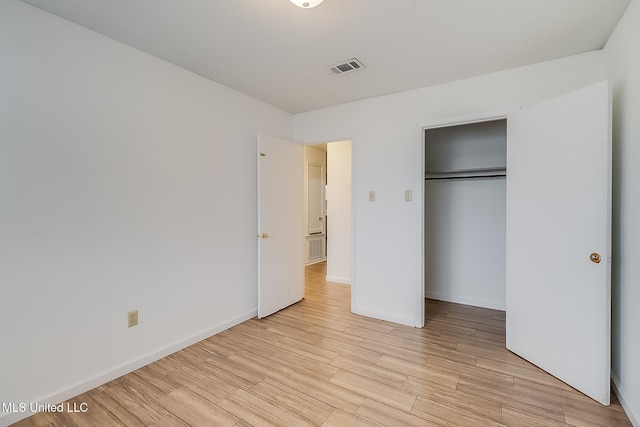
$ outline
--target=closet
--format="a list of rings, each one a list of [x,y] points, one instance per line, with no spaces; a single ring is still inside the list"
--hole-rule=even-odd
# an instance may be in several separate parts
[[[425,293],[427,298],[505,310],[506,232],[506,148],[507,135],[506,119],[501,119],[424,129],[425,175]]]

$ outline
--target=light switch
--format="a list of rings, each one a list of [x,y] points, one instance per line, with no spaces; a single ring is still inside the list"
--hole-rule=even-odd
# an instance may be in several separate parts
[[[375,191],[369,191],[369,202],[375,202]]]
[[[405,190],[405,201],[408,202],[412,201],[412,190]]]

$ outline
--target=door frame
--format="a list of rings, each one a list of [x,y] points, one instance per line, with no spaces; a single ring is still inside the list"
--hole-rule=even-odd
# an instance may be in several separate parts
[[[355,312],[357,305],[356,257],[357,253],[356,248],[356,207],[355,198],[357,194],[356,172],[355,174],[356,166],[354,161],[356,150],[356,136],[350,133],[334,135],[327,138],[316,138],[300,141],[303,146],[310,146],[323,144],[327,144],[349,140],[351,143],[351,228],[351,281],[350,285],[351,289],[351,313]],[[328,232],[325,222],[325,232]]]
[[[422,161],[423,164],[422,173],[425,174],[426,162],[426,151],[425,130],[429,129],[481,122],[498,119],[505,119],[509,129],[510,118],[515,120],[513,114],[521,110],[525,109],[525,106],[508,111],[489,113],[481,113],[473,115],[449,119],[437,120],[421,123]],[[611,264],[610,260],[611,252],[611,199],[612,195],[611,182],[612,177],[611,168],[611,152],[612,148],[611,137],[611,129],[612,123],[611,116],[612,112],[611,103],[611,86],[607,82],[609,99],[608,112],[608,130],[607,134],[608,142],[609,163],[608,168],[608,188],[607,192],[608,202],[608,210],[607,219],[609,230],[608,234],[607,255],[607,292],[608,328],[610,328],[611,306],[610,307],[611,300],[610,293],[611,289]],[[548,368],[554,367],[554,363],[548,364],[548,360],[543,357],[539,360],[531,363],[540,367],[553,376],[573,387],[584,395],[589,397],[599,402],[604,405],[609,405],[610,375],[610,356],[609,351],[606,351],[608,368],[604,369],[607,378],[605,384],[606,396],[601,399],[598,394],[593,395],[593,389],[587,386],[578,388],[574,380],[575,375],[567,379],[565,375],[561,376],[556,376],[559,370],[555,369],[553,374]],[[421,296],[420,301],[420,310],[424,320],[425,310],[425,264],[425,254],[426,244],[425,240],[426,200],[424,196],[426,187],[423,175],[422,197],[422,222],[420,227],[422,230],[422,244],[420,249],[422,264],[421,274],[422,280],[420,292]],[[536,106],[541,103],[558,100],[558,97],[570,96],[577,92],[581,94],[586,90],[590,90],[596,86],[600,86],[604,82],[598,82],[577,89],[573,91],[543,100],[526,107],[527,108]],[[512,346],[508,346],[508,341],[504,346],[515,354],[521,355],[521,351],[515,353]],[[509,148],[511,139],[507,133],[507,157],[509,157]],[[611,342],[611,329],[608,333],[609,347]],[[537,362],[544,362],[545,367],[543,369]],[[531,360],[529,355],[522,355],[527,360]],[[507,184],[509,181],[509,171],[507,171]],[[507,279],[507,290],[510,282]],[[527,300],[522,303],[526,306]],[[601,93],[597,93],[599,98]],[[603,386],[600,383],[598,387]],[[509,205],[508,199],[506,204]]]
[[[498,120],[504,119],[508,121],[508,116],[513,110],[498,110],[500,111],[486,112],[462,116],[457,116],[427,121],[419,123],[421,135],[419,139],[421,144],[421,151],[422,155],[420,209],[421,207],[421,223],[420,227],[421,233],[420,258],[421,262],[420,277],[420,289],[415,293],[420,296],[418,302],[420,305],[419,310],[415,311],[421,316],[415,323],[419,327],[424,328],[426,312],[425,311],[426,288],[425,279],[425,226],[426,214],[425,191],[426,187],[425,180],[426,165],[425,136],[425,131],[431,129]],[[508,136],[507,138],[507,148],[508,146]],[[508,180],[508,171],[506,179]]]

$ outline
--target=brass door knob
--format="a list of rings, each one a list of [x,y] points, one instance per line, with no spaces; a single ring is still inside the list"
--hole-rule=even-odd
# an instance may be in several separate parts
[[[590,261],[597,264],[601,262],[601,255],[597,253],[591,253],[590,256]]]
[[[266,239],[270,237],[269,236],[268,233],[263,233],[260,235],[258,236],[262,238],[262,239]]]

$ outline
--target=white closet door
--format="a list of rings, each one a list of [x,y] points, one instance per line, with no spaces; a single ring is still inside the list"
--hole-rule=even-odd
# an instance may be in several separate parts
[[[610,398],[610,261],[611,154],[610,99],[608,81],[597,84],[519,111],[508,116],[507,203],[507,348],[601,403],[608,405]]]
[[[302,299],[304,295],[304,163],[302,146],[293,142],[265,135],[258,135],[258,299],[258,317],[263,318]]]

